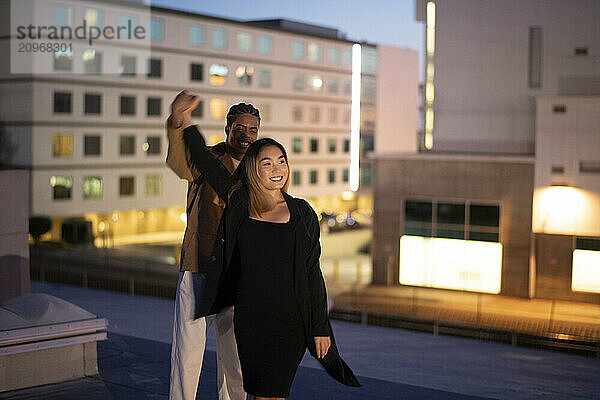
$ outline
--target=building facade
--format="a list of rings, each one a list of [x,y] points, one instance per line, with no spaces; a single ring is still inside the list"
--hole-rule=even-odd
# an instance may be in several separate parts
[[[62,1],[38,3],[35,14],[46,16],[55,26],[76,28],[84,23],[102,28],[132,25],[146,28],[146,42],[114,42],[100,37],[93,46],[84,39],[72,39],[73,47],[37,56],[27,75],[4,68],[0,85],[0,108],[4,125],[3,136],[11,148],[11,164],[31,167],[31,214],[50,216],[54,220],[52,238],[60,238],[60,225],[66,218],[83,217],[92,221],[95,236],[137,240],[161,240],[179,236],[185,227],[185,194],[187,185],[165,166],[167,147],[165,124],[171,101],[180,90],[187,89],[200,96],[202,102],[192,115],[211,144],[224,140],[225,115],[230,105],[240,102],[252,102],[261,112],[261,136],[275,138],[288,149],[291,167],[290,193],[310,199],[318,210],[337,212],[370,206],[370,200],[362,201],[349,190],[350,171],[352,84],[352,41],[346,39],[335,29],[282,20],[244,22],[158,7],[147,7],[138,2],[99,1],[93,2]],[[377,46],[365,45],[363,63],[369,87],[375,86]],[[363,126],[365,134],[363,147],[372,149],[374,127]],[[376,119],[373,96],[369,97],[366,122]],[[364,181],[370,181],[370,168],[367,162]],[[7,52],[12,44],[5,39],[1,44]]]
[[[600,59],[597,55],[600,38],[596,22],[600,17],[600,6],[595,1],[436,1],[416,0],[416,18],[424,24],[425,44],[425,66],[422,98],[423,126],[418,152],[375,153],[373,275],[374,283],[410,285],[518,296],[596,302],[600,300],[600,219],[599,186],[600,122],[597,117],[600,94]]]

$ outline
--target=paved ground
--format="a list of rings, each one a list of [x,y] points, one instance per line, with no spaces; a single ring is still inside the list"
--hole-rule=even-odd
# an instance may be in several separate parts
[[[479,342],[473,340],[332,321],[341,353],[365,386],[360,389],[345,388],[328,377],[309,356],[304,358],[295,381],[290,399],[482,399],[600,399],[600,360],[562,353],[517,347],[496,343]],[[99,375],[74,381],[0,394],[0,399],[167,399],[173,300],[139,296],[61,285],[32,282],[32,291],[48,293],[65,299],[109,320],[109,340],[99,343]],[[204,370],[201,379],[198,398],[207,399],[216,398],[215,358],[215,343],[212,331],[208,341]]]

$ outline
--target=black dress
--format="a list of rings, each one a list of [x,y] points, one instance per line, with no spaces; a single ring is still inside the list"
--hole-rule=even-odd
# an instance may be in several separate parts
[[[263,397],[287,397],[293,380],[306,349],[306,345],[300,309],[295,296],[293,285],[293,277],[294,237],[291,223],[275,223],[246,218],[239,229],[237,240],[237,255],[240,266],[234,316],[234,326],[245,391],[250,394]]]

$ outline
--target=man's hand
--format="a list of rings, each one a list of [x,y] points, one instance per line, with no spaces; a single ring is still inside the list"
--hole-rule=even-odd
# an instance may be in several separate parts
[[[198,96],[191,94],[184,90],[177,95],[171,104],[171,124],[174,126],[184,128],[192,124],[191,113],[198,105],[200,100]]]
[[[319,336],[315,336],[314,338],[315,342],[317,357],[319,358],[323,358],[327,353],[331,344],[331,341],[329,336],[325,336],[323,337]]]

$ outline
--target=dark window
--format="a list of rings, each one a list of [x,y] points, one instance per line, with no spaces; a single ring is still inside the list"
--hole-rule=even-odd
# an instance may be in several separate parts
[[[349,171],[348,169],[344,169],[342,172],[342,181],[344,182],[348,182],[349,180]]]
[[[499,206],[487,205],[470,205],[470,211],[469,224],[471,225],[493,227],[499,227],[500,215],[500,210]]]
[[[101,136],[97,135],[86,135],[84,138],[84,155],[88,156],[93,155],[97,156],[101,154]]]
[[[292,184],[295,185],[300,185],[301,183],[301,175],[300,171],[293,171],[292,174]]]
[[[129,196],[134,195],[135,191],[135,180],[133,176],[121,176],[119,180],[119,192],[120,196]]]
[[[553,105],[553,113],[566,113],[566,105]]]
[[[579,172],[582,173],[591,173],[596,174],[600,173],[600,161],[580,161],[579,164]]]
[[[70,92],[54,92],[54,113],[71,113],[72,108],[71,101],[72,96]]]
[[[148,155],[149,154],[155,155],[157,154],[161,154],[161,137],[159,136],[148,136],[144,148]]]
[[[433,206],[431,202],[417,201],[413,201],[407,200],[405,203],[405,214],[404,212],[405,220],[404,233],[408,235],[424,236],[428,237],[432,236],[433,231],[432,226]]]
[[[191,116],[194,117],[199,118],[203,118],[203,113],[204,105],[202,100],[200,100],[196,108],[192,111]]]
[[[90,94],[86,93],[84,99],[84,114],[101,114],[101,94]]]
[[[372,182],[372,165],[370,164],[362,164],[360,167],[360,184],[363,186],[370,186]]]
[[[300,153],[302,150],[302,139],[300,138],[293,138],[293,152],[296,153]]]
[[[556,174],[564,174],[564,166],[562,165],[552,165],[551,168],[551,173]]]
[[[135,96],[121,96],[120,99],[120,114],[123,115],[135,115],[136,113],[136,100]]]
[[[191,64],[190,73],[190,80],[195,81],[203,81],[203,64],[197,64],[193,63]]]
[[[350,151],[350,142],[347,138],[346,140],[345,138],[343,146],[343,150],[346,154],[347,153]]]
[[[374,151],[374,135],[362,135],[361,142],[362,154],[367,154],[365,153],[370,152]]]
[[[599,251],[600,251],[600,238],[589,238],[577,237],[576,240],[576,249],[584,250]]]
[[[162,99],[159,97],[148,97],[147,100],[147,115],[150,116],[160,116],[162,112],[161,109]]]
[[[316,184],[318,180],[318,171],[316,170],[311,170],[310,173],[310,184]]]
[[[538,26],[533,26],[529,28],[529,62],[528,79],[530,88],[542,88],[542,61],[543,47],[542,40],[543,34],[542,27]]]
[[[586,47],[576,47],[575,50],[575,55],[578,56],[587,56],[588,54],[588,48]]]
[[[464,239],[465,209],[465,204],[439,203],[437,205],[437,223],[438,223],[436,235],[438,237],[445,238]]]
[[[336,177],[336,171],[332,169],[331,168],[328,172],[328,182],[331,183],[335,183]]]
[[[318,152],[318,139],[312,138],[314,139],[310,139],[310,151],[314,153],[317,152]]]
[[[121,136],[120,139],[120,154],[123,155],[134,155],[135,153],[135,136]]]
[[[161,78],[162,76],[162,60],[160,59],[156,59],[150,58],[152,59],[149,59],[148,71],[148,75],[146,75],[150,78]]]

